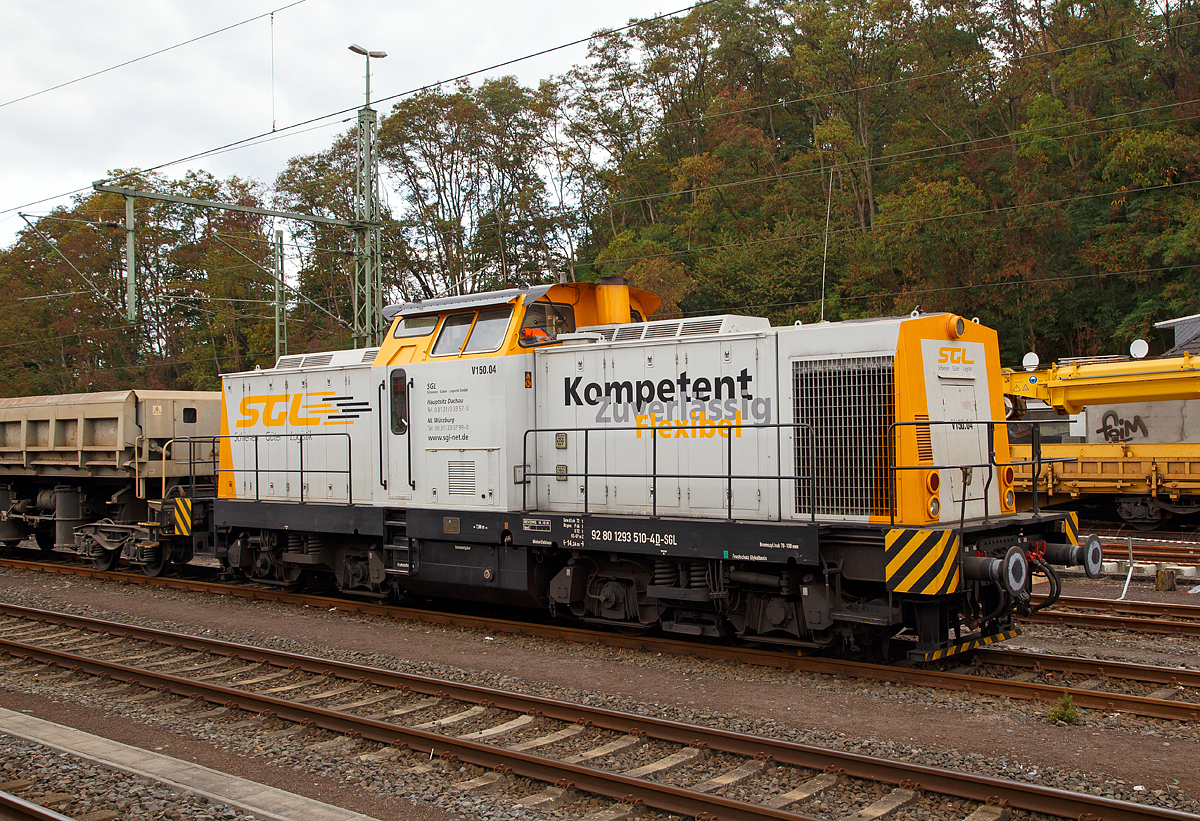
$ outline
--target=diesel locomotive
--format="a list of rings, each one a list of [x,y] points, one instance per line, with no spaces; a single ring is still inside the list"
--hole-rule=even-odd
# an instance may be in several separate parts
[[[283,356],[270,368],[225,375],[220,393],[124,393],[0,400],[0,539],[9,544],[32,534],[43,549],[73,550],[108,570],[122,560],[155,575],[200,555],[218,560],[230,575],[266,584],[295,586],[316,575],[348,595],[385,599],[410,595],[550,610],[557,617],[621,628],[839,650],[872,647],[922,661],[1015,636],[1014,611],[1029,604],[1032,570],[1056,580],[1055,565],[1100,572],[1100,542],[1080,537],[1073,513],[1016,510],[995,332],[949,313],[775,327],[763,318],[729,315],[653,320],[659,298],[615,279],[422,300],[388,308],[388,337],[378,348]]]

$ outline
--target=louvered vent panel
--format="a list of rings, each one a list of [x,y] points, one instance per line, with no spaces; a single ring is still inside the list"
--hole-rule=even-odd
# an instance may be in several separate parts
[[[796,474],[802,476],[810,475],[810,464],[815,463],[815,483],[806,479],[797,483],[796,511],[809,514],[810,499],[815,499],[815,512],[819,515],[888,516],[892,495],[892,478],[887,468],[887,435],[894,418],[893,361],[892,357],[860,357],[793,362],[794,419],[812,427],[811,435],[806,429],[798,429],[795,456]]]
[[[718,333],[722,327],[723,319],[718,317],[713,319],[699,320],[684,322],[679,332],[679,337],[713,334]]]
[[[476,463],[472,460],[450,460],[448,464],[448,492],[452,495],[474,495],[476,491]]]
[[[302,356],[294,356],[290,357],[281,357],[276,364],[275,369],[289,369],[301,367],[304,357]]]
[[[380,348],[371,348],[365,350],[359,364],[372,364]]]
[[[679,322],[665,322],[661,324],[650,324],[645,327],[645,331],[644,338],[648,339],[655,338],[667,338],[677,336],[680,324]]]
[[[615,329],[611,327],[606,328],[599,328],[592,332],[598,333],[605,341],[613,341]]]
[[[915,425],[916,438],[918,451],[918,457],[921,462],[929,463],[933,463],[933,450],[931,436],[931,428],[928,424],[929,418],[927,414],[915,414],[915,421],[919,423],[927,423]]]
[[[322,366],[330,364],[333,357],[333,353],[320,354],[305,356],[303,360],[304,367]]]
[[[623,341],[638,340],[642,338],[642,334],[646,326],[642,324],[637,324],[633,325],[627,325],[618,327],[612,341]]]

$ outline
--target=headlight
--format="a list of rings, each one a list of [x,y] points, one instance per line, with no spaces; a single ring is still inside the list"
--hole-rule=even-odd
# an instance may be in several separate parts
[[[961,316],[955,315],[948,315],[946,319],[946,334],[953,340],[958,339],[965,334],[966,326],[965,320]]]
[[[1015,502],[1015,498],[1013,490],[1009,489],[1005,495],[1005,506],[1009,508],[1013,507]]]
[[[930,517],[934,518],[938,517],[940,510],[940,501],[936,498],[932,498],[929,502],[928,509]]]

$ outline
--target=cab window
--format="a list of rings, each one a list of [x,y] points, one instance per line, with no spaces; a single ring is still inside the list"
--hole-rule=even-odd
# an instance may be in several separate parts
[[[473,311],[449,315],[445,320],[440,334],[432,350],[434,356],[452,355],[460,353],[465,343],[475,315]]]
[[[433,332],[437,324],[438,319],[437,314],[433,315],[401,317],[396,323],[393,333],[394,338],[400,338],[426,336]]]
[[[472,311],[453,314],[446,318],[431,352],[432,356],[445,356],[496,351],[504,342],[512,312],[512,306],[506,306],[484,309],[478,312]]]
[[[511,306],[481,310],[464,348],[463,353],[475,353],[495,351],[501,346],[505,338],[512,312]]]
[[[559,333],[572,333],[576,329],[573,308],[567,305],[539,302],[528,306],[522,324],[519,341],[522,347],[530,347],[552,343],[557,340]]]

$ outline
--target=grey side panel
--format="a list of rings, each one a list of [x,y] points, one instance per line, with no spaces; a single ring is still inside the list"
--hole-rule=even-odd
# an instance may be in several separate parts
[[[235,527],[253,529],[287,529],[305,532],[349,534],[383,536],[385,508],[303,503],[279,503],[233,500],[216,500],[215,505],[215,522],[217,527]]]

